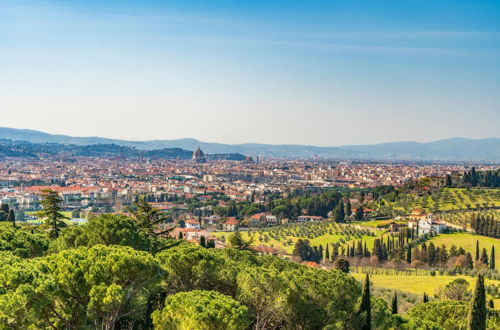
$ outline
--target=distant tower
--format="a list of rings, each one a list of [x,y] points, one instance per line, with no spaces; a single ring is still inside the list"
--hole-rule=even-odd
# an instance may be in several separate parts
[[[206,163],[205,155],[204,154],[200,148],[199,146],[193,153],[192,158],[193,161],[197,163]]]

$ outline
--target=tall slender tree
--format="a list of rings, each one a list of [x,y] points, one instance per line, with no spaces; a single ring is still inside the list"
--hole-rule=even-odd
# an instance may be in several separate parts
[[[397,293],[395,292],[393,297],[392,300],[392,314],[398,314],[398,302]]]
[[[407,255],[407,260],[406,260],[408,264],[411,264],[412,260],[412,254],[411,247],[409,244],[407,247],[407,252],[406,257]]]
[[[475,259],[476,261],[479,260],[480,253],[479,250],[479,242],[480,241],[476,240],[476,246],[475,255]]]
[[[8,218],[7,220],[13,224],[13,227],[16,227],[16,221],[15,214],[13,209],[10,209],[9,211]]]
[[[352,212],[352,208],[349,198],[346,203],[345,209],[345,213],[347,217],[351,216]]]
[[[495,251],[494,244],[491,249],[490,258],[490,263],[489,267],[491,270],[495,270],[496,266],[495,268]]]
[[[423,298],[423,303],[427,303],[429,300],[428,296],[424,291]]]
[[[468,322],[468,330],[486,330],[486,321],[487,315],[486,300],[483,275],[479,274],[476,284],[474,295],[470,306]]]
[[[363,324],[360,329],[363,330],[371,330],[371,306],[370,285],[370,281],[369,276],[367,273],[366,276],[363,288],[359,313],[364,315],[364,320]]]

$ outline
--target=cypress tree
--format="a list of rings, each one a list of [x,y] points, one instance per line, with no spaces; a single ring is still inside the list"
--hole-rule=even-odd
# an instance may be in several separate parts
[[[486,249],[484,248],[483,248],[480,259],[481,262],[487,266],[489,265],[489,261]]]
[[[11,209],[9,211],[8,218],[7,220],[12,223],[15,228],[16,226],[15,220],[16,222],[14,211],[15,210]]]
[[[360,329],[363,330],[371,330],[371,314],[370,287],[369,276],[370,275],[366,274],[365,282],[364,283],[360,306],[359,313],[360,314],[364,313],[365,317],[364,323],[363,324]]]
[[[492,246],[490,256],[490,268],[491,270],[495,270],[495,250],[494,246]]]
[[[469,312],[468,329],[471,330],[486,330],[486,321],[487,315],[486,300],[484,284],[484,278],[480,273],[477,280],[473,299],[472,299]]]
[[[446,187],[452,187],[452,179],[450,175],[448,174],[447,173],[446,180]]]
[[[362,220],[364,217],[364,213],[363,206],[361,205],[359,205],[356,210],[355,215],[355,219],[358,220]]]
[[[345,209],[345,213],[347,217],[351,216],[352,212],[352,207],[349,199],[348,198]]]
[[[475,259],[476,261],[479,260],[479,243],[477,239],[476,241],[476,246],[475,255]]]
[[[423,303],[427,303],[429,300],[429,299],[425,292],[424,291],[423,299]]]
[[[409,244],[407,247],[407,260],[406,260],[408,264],[411,264],[412,258],[412,254],[411,247]]]
[[[206,242],[205,236],[201,236],[199,240],[199,245],[202,247],[207,247]]]
[[[398,314],[398,302],[397,293],[395,292],[393,297],[392,300],[392,314]]]
[[[329,246],[330,245],[326,244],[325,256],[325,260],[328,261],[330,260],[330,257]]]
[[[494,309],[494,303],[493,299],[490,299],[488,305],[489,308]]]

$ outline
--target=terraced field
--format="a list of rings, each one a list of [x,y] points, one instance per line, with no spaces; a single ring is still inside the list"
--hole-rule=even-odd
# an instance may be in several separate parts
[[[467,189],[457,188],[444,188],[439,191],[429,196],[419,196],[411,194],[406,194],[402,196],[395,202],[390,202],[384,201],[384,204],[388,205],[396,211],[399,211],[405,214],[409,214],[413,208],[421,208],[428,212],[451,211],[476,209],[500,207],[500,189],[496,188],[492,189],[480,188]]]

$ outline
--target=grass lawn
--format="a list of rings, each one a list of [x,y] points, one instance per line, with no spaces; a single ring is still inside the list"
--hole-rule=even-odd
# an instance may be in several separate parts
[[[452,281],[458,278],[465,278],[470,284],[470,289],[473,290],[476,279],[468,276],[416,276],[394,275],[380,275],[376,274],[374,275],[370,275],[370,279],[375,287],[382,287],[390,289],[395,289],[416,294],[421,295],[425,292],[433,297],[435,290],[440,287],[444,287]],[[351,273],[358,281],[363,281],[366,275],[362,273]],[[485,285],[500,285],[500,281],[485,279]],[[500,310],[500,299],[495,299],[495,308]]]
[[[495,259],[496,265],[500,266],[499,261],[500,263],[500,239],[492,238],[484,236],[471,234],[472,233],[454,233],[450,234],[441,234],[429,240],[428,242],[433,242],[437,246],[445,245],[449,252],[449,248],[453,245],[464,248],[465,252],[470,252],[474,259],[475,255],[476,240],[479,240],[480,250],[486,248],[489,257],[491,248],[494,244],[495,248]]]

